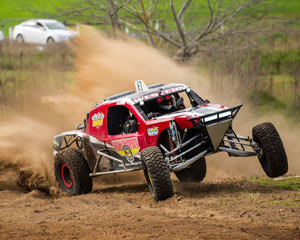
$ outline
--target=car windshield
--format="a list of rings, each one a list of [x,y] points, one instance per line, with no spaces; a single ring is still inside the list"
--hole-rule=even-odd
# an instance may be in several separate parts
[[[161,116],[181,110],[188,108],[193,107],[204,104],[206,102],[193,91],[189,89],[184,91],[173,93],[168,95],[160,96],[159,97],[137,103],[136,106],[142,114],[145,119],[150,119]]]
[[[64,24],[57,22],[48,22],[50,23],[45,23],[45,25],[46,25],[48,29],[54,29],[61,30],[66,29],[66,26]]]

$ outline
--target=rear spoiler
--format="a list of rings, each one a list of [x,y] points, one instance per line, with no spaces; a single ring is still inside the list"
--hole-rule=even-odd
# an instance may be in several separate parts
[[[221,121],[219,120],[233,119],[235,118],[240,109],[243,105],[244,104],[241,104],[234,107],[208,114],[204,115],[200,117],[194,117],[187,120],[192,121],[194,126],[196,127],[201,126],[205,126],[208,122],[209,124],[211,123]]]

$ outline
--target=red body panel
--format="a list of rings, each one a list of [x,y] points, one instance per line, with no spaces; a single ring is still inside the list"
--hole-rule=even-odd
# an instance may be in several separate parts
[[[107,144],[110,145],[118,151],[124,146],[130,144],[128,139],[137,139],[138,143],[139,152],[143,150],[144,148],[158,145],[158,137],[164,130],[168,128],[171,120],[175,120],[181,129],[192,128],[192,122],[187,120],[190,118],[197,115],[192,112],[188,115],[184,112],[176,114],[176,116],[169,117],[167,116],[162,119],[146,120],[143,117],[135,107],[135,106],[126,102],[122,103],[117,101],[111,102],[104,103],[94,109],[90,113],[85,132],[90,135]],[[108,135],[107,126],[107,116],[108,108],[113,106],[125,106],[130,110],[137,120],[139,124],[138,128],[138,132],[126,134]],[[223,106],[215,104],[205,104],[200,107],[208,107],[223,110],[227,108]],[[129,146],[132,147],[137,147],[135,146]]]

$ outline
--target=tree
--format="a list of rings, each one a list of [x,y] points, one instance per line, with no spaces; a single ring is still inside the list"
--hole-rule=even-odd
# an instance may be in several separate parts
[[[154,14],[155,7],[152,7],[158,4],[158,1],[150,1],[155,3],[153,4],[149,4],[149,10],[145,12],[144,4],[142,0],[139,0],[140,6],[142,6],[142,11],[137,8],[137,4],[131,3],[130,7],[126,6],[122,9],[130,14],[141,23],[145,30],[144,31],[151,40],[152,45],[157,46],[157,41],[154,41],[154,37],[159,37],[170,44],[178,50],[175,55],[178,58],[182,59],[191,58],[200,51],[201,44],[216,41],[224,37],[245,33],[249,31],[245,28],[253,23],[253,16],[252,16],[244,11],[259,4],[264,0],[257,0],[239,1],[239,4],[228,6],[234,1],[229,1],[219,0],[215,1],[207,0],[207,7],[209,11],[207,18],[203,17],[204,21],[196,23],[189,18],[187,19],[184,17],[188,10],[193,8],[197,3],[191,0],[187,0],[181,4],[180,8],[176,11],[174,0],[169,0],[169,11],[172,16],[172,21],[176,24],[168,24],[164,23],[165,28],[161,29],[157,29],[153,28],[153,23],[158,16]],[[188,12],[198,20],[201,13],[201,9],[198,8],[195,12]],[[132,24],[123,19],[122,22],[129,27],[133,25]],[[164,22],[161,18],[157,21]],[[190,23],[192,27],[187,27]],[[256,16],[254,17],[257,19],[260,17]],[[204,5],[199,5],[204,8]]]
[[[256,5],[261,4],[265,0],[197,0],[171,0],[167,1],[151,0],[146,1],[142,0],[129,0],[125,1],[119,0],[72,0],[69,5],[69,9],[59,9],[60,14],[54,14],[53,17],[67,19],[77,19],[83,23],[88,24],[98,24],[111,26],[111,33],[116,37],[118,31],[123,32],[126,28],[147,39],[152,46],[163,48],[169,47],[173,50],[176,50],[174,54],[176,58],[183,59],[191,58],[197,54],[205,44],[215,42],[230,36],[240,36],[251,31],[257,31],[251,28],[252,23],[261,17],[257,12]]]

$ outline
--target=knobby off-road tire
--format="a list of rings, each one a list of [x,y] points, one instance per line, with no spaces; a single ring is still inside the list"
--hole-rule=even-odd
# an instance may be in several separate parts
[[[172,182],[171,181],[169,168],[162,154],[160,149],[155,146],[144,149],[141,153],[141,158],[143,166],[145,178],[149,187],[150,192],[155,200],[156,201],[161,201],[171,197],[174,195]]]
[[[72,195],[86,194],[92,191],[92,179],[89,175],[90,171],[87,162],[80,151],[76,149],[72,148],[67,148],[56,154],[55,159],[54,165],[55,171],[55,175],[61,189],[68,193]]]
[[[195,162],[189,167],[180,171],[176,172],[174,172],[177,178],[182,182],[200,182],[205,178],[206,174],[206,162],[205,157],[202,157]]]
[[[288,162],[286,152],[279,134],[273,124],[269,122],[265,122],[255,126],[252,130],[253,140],[262,148],[263,154],[259,158],[259,160],[263,169],[267,175],[272,178],[278,177],[284,175],[288,170]]]

